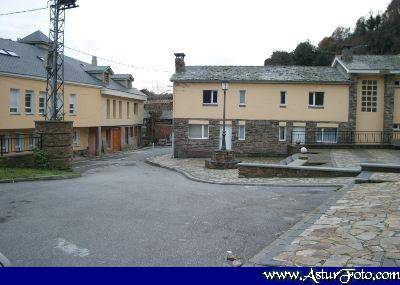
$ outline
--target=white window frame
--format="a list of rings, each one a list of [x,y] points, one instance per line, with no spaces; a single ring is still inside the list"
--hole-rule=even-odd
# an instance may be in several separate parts
[[[247,103],[247,91],[245,90],[239,90],[239,106],[241,107],[245,107]],[[243,94],[244,102],[242,102],[242,101],[242,96]]]
[[[400,124],[393,124],[393,131],[397,131],[395,132],[400,131]]]
[[[279,136],[278,138],[280,142],[286,142],[287,138],[287,127],[283,126],[279,126],[279,132],[278,136]],[[283,129],[284,138],[283,139],[281,138],[282,132]]]
[[[337,144],[338,140],[338,128],[317,128],[317,132],[316,141],[318,143],[335,144]],[[327,129],[336,129],[335,141],[329,140],[325,140],[325,130]],[[319,140],[318,136],[318,132],[321,131],[321,137]]]
[[[209,139],[209,125],[199,124],[190,124],[189,126],[188,135],[189,139],[194,140],[204,140]],[[191,137],[190,134],[190,126],[201,126],[202,130],[202,137],[200,138]],[[207,131],[205,130],[206,128],[207,130]]]
[[[78,146],[76,147],[80,146],[80,130],[75,129],[74,132],[73,142],[74,146]]]
[[[46,112],[46,92],[41,91],[40,93],[39,91],[38,100],[38,114],[44,116]],[[43,98],[43,107],[40,107],[40,102]],[[43,109],[43,111],[40,110]]]
[[[77,94],[70,94],[69,109],[69,115],[77,115],[78,111],[77,112],[77,107],[78,101]]]
[[[34,91],[30,90],[26,90],[25,92],[24,99],[24,110],[25,114],[34,114]],[[27,104],[27,96],[29,96],[30,104],[29,106],[25,105]]]
[[[14,88],[10,89],[10,109],[9,107],[10,114],[20,114],[20,109],[21,93],[19,89],[15,89]],[[11,109],[16,109],[16,111],[12,111]],[[16,99],[16,102],[14,102],[13,103],[14,99]],[[14,96],[15,96],[17,97],[14,98]],[[15,105],[13,104],[15,103]]]
[[[308,100],[309,100],[309,96],[312,94],[313,98],[313,101],[311,105],[309,101],[309,103],[309,107],[320,108],[326,107],[325,106],[325,92],[321,91],[312,91],[310,92],[309,93]],[[316,105],[316,97],[317,93],[322,93],[323,95],[323,104],[321,105]]]
[[[395,83],[394,84],[396,88],[400,88],[400,80],[395,80]]]
[[[218,90],[203,90],[202,99],[203,105],[218,105]],[[210,91],[211,93],[211,102],[209,103],[204,102],[204,92],[206,91]],[[216,98],[216,102],[214,102],[215,96]]]
[[[378,111],[378,89],[379,85],[378,80],[371,79],[373,80],[363,80],[361,84],[361,112],[370,113],[377,113]],[[370,106],[368,106],[368,103],[370,103]]]
[[[241,141],[245,141],[246,139],[246,126],[244,125],[239,125],[238,132],[238,140]],[[240,129],[243,129],[243,137],[239,136],[241,135]]]
[[[287,105],[287,91],[281,91],[280,94],[280,99],[279,97],[280,103],[280,107],[286,107]],[[282,95],[284,95],[284,101],[286,102],[282,103]]]

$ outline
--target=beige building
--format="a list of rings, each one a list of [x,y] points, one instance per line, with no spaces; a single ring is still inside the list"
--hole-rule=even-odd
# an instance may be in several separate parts
[[[286,154],[290,144],[330,144],[391,144],[396,139],[400,139],[400,133],[396,133],[400,128],[400,56],[367,56],[353,55],[348,52],[343,56],[338,56],[331,67],[275,66],[186,66],[183,54],[176,54],[176,72],[171,79],[174,84],[173,114],[174,118],[174,156],[179,157],[208,156],[212,150],[221,147],[223,107],[223,93],[221,82],[225,80],[229,81],[229,88],[226,94],[227,148],[243,155]]]
[[[137,147],[140,142],[141,127],[143,123],[144,104],[147,96],[131,86],[134,80],[131,74],[115,74],[109,66],[97,66],[97,59],[93,58],[90,64],[65,56],[65,80],[64,105],[65,120],[74,122],[74,151],[93,155]],[[45,70],[49,39],[42,32],[38,31],[16,42],[0,38],[0,133],[3,153],[26,150],[31,147],[27,141],[22,139],[23,135],[34,132],[35,121],[44,119],[44,114],[46,106],[46,68]]]

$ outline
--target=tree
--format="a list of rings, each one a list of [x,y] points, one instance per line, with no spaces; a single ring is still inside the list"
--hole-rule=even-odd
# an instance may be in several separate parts
[[[293,65],[293,63],[292,54],[288,52],[282,51],[274,51],[271,57],[265,60],[264,65],[266,66],[271,65],[278,66],[284,66]]]
[[[315,58],[316,52],[315,54],[316,47],[311,44],[310,41],[306,41],[299,44],[293,52],[293,60],[295,65],[310,66],[312,66]]]

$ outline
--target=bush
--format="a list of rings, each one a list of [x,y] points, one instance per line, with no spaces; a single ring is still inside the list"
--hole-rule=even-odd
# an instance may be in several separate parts
[[[35,167],[44,169],[49,167],[48,156],[47,152],[44,150],[39,149],[35,149],[33,152],[34,157]]]

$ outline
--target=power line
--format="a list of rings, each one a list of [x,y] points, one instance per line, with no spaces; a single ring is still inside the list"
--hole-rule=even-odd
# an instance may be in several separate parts
[[[85,52],[69,47],[65,46],[65,48],[85,55],[91,56],[95,56],[99,59],[108,62],[113,63],[119,65],[130,67],[136,69],[144,70],[147,71],[162,72],[171,73],[171,71],[161,70],[157,69],[153,69],[136,66],[130,64],[122,63],[117,61],[104,58]]]
[[[48,5],[47,7],[38,8],[26,10],[17,11],[5,13],[1,13],[0,16],[4,16],[18,14],[24,13],[37,11],[42,10],[48,9]]]

